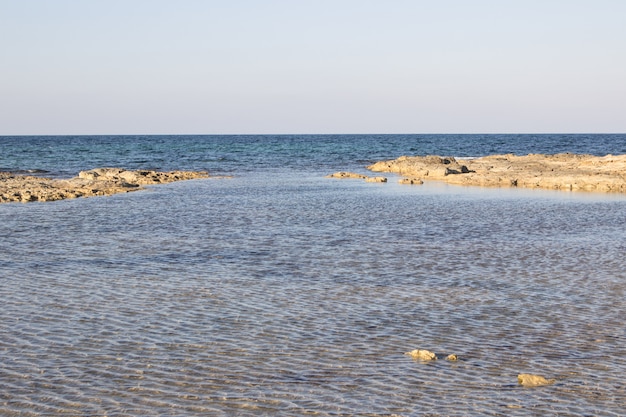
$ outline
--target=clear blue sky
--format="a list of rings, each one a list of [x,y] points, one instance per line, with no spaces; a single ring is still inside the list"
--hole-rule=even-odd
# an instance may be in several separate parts
[[[626,132],[626,0],[611,0],[153,0],[0,0],[0,134],[125,134],[334,133],[437,133]]]

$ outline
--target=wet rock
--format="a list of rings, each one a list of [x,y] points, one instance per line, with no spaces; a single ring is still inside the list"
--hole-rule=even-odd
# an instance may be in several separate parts
[[[371,177],[364,175],[351,172],[337,172],[326,176],[326,178],[352,179],[363,179],[367,182],[382,183],[387,182],[387,177]]]
[[[436,360],[437,356],[432,352],[428,350],[420,349],[415,349],[415,350],[408,352],[404,354],[410,356],[415,360],[426,361]]]
[[[403,178],[398,181],[400,184],[409,185],[419,185],[423,184],[423,181],[421,179],[417,178]]]
[[[369,178],[365,175],[359,174],[351,172],[336,172],[325,177],[328,178],[351,179],[364,179]]]
[[[386,177],[382,177],[376,176],[378,177],[368,177],[364,180],[367,182],[380,183],[385,183],[387,182],[387,178]]]
[[[527,387],[533,387],[549,385],[554,383],[556,379],[547,379],[542,376],[538,375],[528,374],[519,374],[517,378],[520,385]]]
[[[458,356],[455,354],[449,354],[445,359],[448,361],[456,361],[458,360]]]

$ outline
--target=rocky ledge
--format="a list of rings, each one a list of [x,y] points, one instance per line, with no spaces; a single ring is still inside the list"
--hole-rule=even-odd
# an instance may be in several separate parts
[[[123,193],[141,189],[146,185],[158,184],[200,178],[208,178],[208,172],[182,171],[161,172],[145,170],[130,171],[118,168],[98,168],[87,171],[81,171],[78,176],[70,179],[54,179],[30,176],[18,175],[6,172],[0,173],[0,203],[10,202],[52,201],[72,198],[111,195],[118,193]]]
[[[365,182],[370,182],[383,183],[387,182],[387,178],[378,176],[376,177],[372,177],[356,173],[350,172],[337,172],[326,176],[326,178],[350,179],[361,179],[367,181]]]
[[[603,157],[565,153],[552,155],[536,154],[517,156],[512,154],[487,156],[479,158],[459,159],[452,157],[430,156],[403,156],[393,160],[378,162],[368,167],[371,171],[395,173],[412,179],[439,180],[452,184],[482,186],[538,188],[564,190],[578,190],[626,193],[626,155],[608,155]]]

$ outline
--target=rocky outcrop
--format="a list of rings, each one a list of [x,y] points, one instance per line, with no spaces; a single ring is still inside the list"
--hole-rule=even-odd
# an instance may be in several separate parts
[[[364,179],[369,178],[365,175],[359,174],[351,172],[337,172],[326,176],[326,178],[351,179]]]
[[[326,178],[350,179],[363,179],[367,182],[386,183],[388,178],[380,176],[372,177],[360,174],[349,172],[337,172],[326,176]]]
[[[9,173],[0,173],[0,202],[17,202],[52,201],[73,198],[109,195],[142,189],[146,185],[166,183],[177,181],[208,177],[208,172],[182,171],[161,172],[146,170],[130,171],[118,168],[98,168],[92,170],[80,172],[78,176],[70,179],[54,179],[30,176],[17,175]]]
[[[378,176],[374,177],[368,177],[365,179],[367,183],[368,182],[381,183],[385,183],[387,182],[387,178],[385,177]]]
[[[429,156],[402,156],[395,160],[377,162],[367,168],[375,172],[390,172],[414,179],[438,180],[453,184],[481,186],[538,188],[562,190],[578,190],[626,193],[626,155],[608,155],[603,157],[565,153],[553,155],[534,154],[518,156],[512,154],[496,155],[470,159],[458,159],[451,157]]]
[[[429,156],[413,157],[404,156],[392,161],[385,161],[377,162],[367,168],[375,172],[390,172],[399,174],[405,176],[411,176],[415,178],[442,179],[449,175],[465,173],[471,172],[468,167],[459,163],[455,158],[451,157]]]
[[[401,178],[398,182],[398,183],[406,185],[419,185],[423,184],[423,180],[422,180],[418,178]]]

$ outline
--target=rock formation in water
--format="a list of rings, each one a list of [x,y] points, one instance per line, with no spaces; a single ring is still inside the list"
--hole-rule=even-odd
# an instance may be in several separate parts
[[[18,202],[51,201],[73,198],[109,195],[133,191],[141,189],[146,185],[168,183],[176,181],[200,178],[208,178],[208,172],[182,171],[161,172],[145,170],[130,171],[118,168],[98,168],[92,170],[80,172],[78,176],[70,179],[54,179],[30,176],[17,175],[9,173],[0,173],[0,202]]]
[[[349,179],[364,179],[368,178],[368,176],[356,173],[350,172],[345,172],[341,171],[343,172],[337,172],[326,176],[326,178],[330,178]]]
[[[368,167],[371,171],[395,173],[412,179],[439,180],[452,184],[482,186],[538,188],[564,190],[578,190],[626,193],[626,155],[608,155],[603,157],[565,153],[553,155],[534,154],[518,156],[512,154],[496,155],[470,159],[457,159],[453,157],[427,156],[403,156],[393,160],[378,162]]]
[[[437,360],[437,356],[432,352],[427,350],[421,349],[415,349],[415,350],[408,352],[404,354],[407,355],[416,360],[425,361]]]
[[[423,184],[423,180],[422,180],[418,178],[402,178],[398,181],[400,184],[411,185],[419,185]]]
[[[519,374],[517,378],[518,378],[518,383],[526,387],[534,387],[548,385],[555,383],[555,379],[547,379],[542,376],[530,374]]]
[[[387,178],[380,176],[372,177],[364,175],[351,172],[337,172],[326,176],[326,178],[350,179],[362,179],[368,182],[383,183],[387,182]]]

